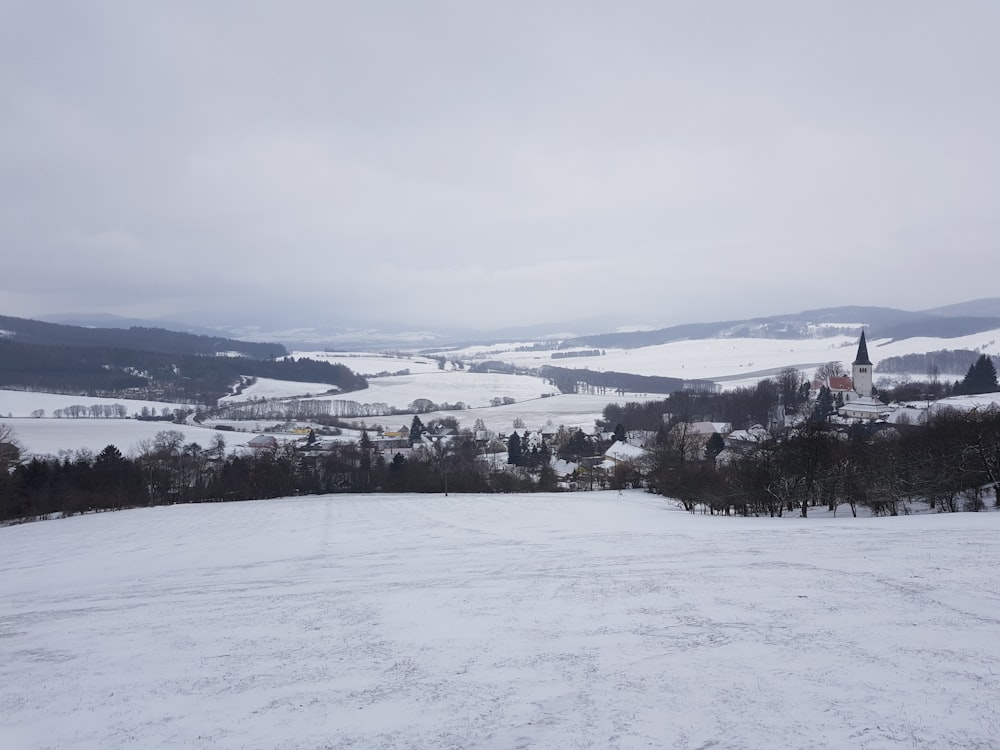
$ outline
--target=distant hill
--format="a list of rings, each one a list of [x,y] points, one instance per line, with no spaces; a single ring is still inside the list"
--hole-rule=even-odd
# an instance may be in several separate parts
[[[103,313],[76,314],[67,313],[37,316],[36,320],[55,324],[77,326],[92,328],[126,329],[131,328],[158,328],[172,331],[205,336],[232,338],[232,334],[220,329],[170,320],[166,320],[126,317],[113,314]]]
[[[632,349],[684,340],[741,337],[787,339],[825,337],[834,334],[856,335],[865,327],[870,338],[885,338],[897,340],[921,336],[940,338],[953,338],[1000,328],[1000,298],[953,305],[933,311],[916,312],[880,307],[848,306],[818,309],[781,315],[738,320],[685,324],[649,331],[588,335],[565,340],[561,345],[566,348],[583,346]],[[974,315],[969,310],[994,311],[990,314]]]
[[[1000,317],[1000,296],[991,298],[982,298],[965,302],[929,309],[922,312],[932,315],[987,317]]]
[[[0,337],[26,344],[72,347],[95,347],[129,349],[170,354],[196,355],[200,356],[235,353],[251,358],[266,359],[288,355],[285,347],[279,344],[249,342],[218,336],[198,335],[152,327],[110,328],[95,328],[60,324],[0,315]]]
[[[342,365],[288,356],[283,345],[247,342],[215,336],[204,336],[153,328],[112,329],[62,325],[0,315],[0,387],[101,396],[130,397],[213,405],[245,376],[302,382],[328,383],[344,392],[366,388],[366,380]]]

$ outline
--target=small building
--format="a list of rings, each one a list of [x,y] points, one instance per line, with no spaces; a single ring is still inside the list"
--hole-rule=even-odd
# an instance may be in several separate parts
[[[847,402],[838,410],[838,414],[843,417],[849,419],[875,420],[886,419],[893,413],[894,409],[875,398],[870,397],[858,397]]]
[[[649,454],[645,449],[625,442],[616,441],[605,451],[604,456],[603,467],[610,470],[619,465],[625,464],[636,467],[646,459]]]
[[[246,446],[256,451],[263,450],[276,450],[278,447],[278,442],[276,438],[270,435],[259,435],[249,440]]]

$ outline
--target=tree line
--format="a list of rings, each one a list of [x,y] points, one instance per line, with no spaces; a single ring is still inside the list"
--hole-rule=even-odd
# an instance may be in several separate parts
[[[0,435],[0,521],[178,503],[253,500],[305,494],[388,492],[478,492],[529,491],[538,487],[528,472],[510,472],[504,464],[483,456],[469,432],[386,458],[365,432],[359,441],[340,443],[322,451],[300,450],[290,445],[236,454],[227,452],[223,434],[216,435],[208,447],[185,442],[181,431],[163,430],[129,457],[111,444],[95,455],[84,450],[58,457],[35,457],[21,462],[13,434]]]
[[[662,429],[657,438],[647,477],[648,486],[657,493],[678,499],[687,510],[704,509],[713,513],[778,516],[793,511],[805,516],[813,507],[822,506],[833,512],[845,504],[855,516],[860,506],[878,515],[896,515],[907,512],[912,501],[920,500],[941,511],[972,511],[984,509],[987,501],[997,504],[997,486],[1000,481],[1000,408],[964,412],[948,408],[929,412],[925,424],[889,426],[876,423],[857,423],[841,428],[823,420],[809,419],[787,431],[761,434],[758,439],[745,441],[723,463],[719,448],[705,451],[693,462],[688,447],[694,436],[683,429]]]

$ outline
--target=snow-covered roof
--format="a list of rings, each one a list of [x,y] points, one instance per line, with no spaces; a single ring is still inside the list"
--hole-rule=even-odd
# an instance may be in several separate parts
[[[274,436],[268,435],[258,435],[247,442],[248,447],[257,448],[274,447],[278,445],[277,440]]]
[[[849,401],[842,407],[837,412],[843,416],[858,418],[876,418],[889,415],[894,411],[894,407],[889,406],[874,398],[868,397],[860,397]]]
[[[816,379],[812,381],[811,390],[818,391],[821,387],[825,386],[834,392],[841,391],[853,391],[853,381],[850,376],[831,376],[825,379]]]
[[[689,431],[695,434],[710,435],[717,433],[725,435],[732,431],[732,423],[724,422],[699,421],[690,423]]]
[[[578,463],[568,461],[560,459],[554,459],[551,464],[553,470],[556,475],[560,477],[564,477],[572,474],[579,467]]]
[[[648,455],[647,451],[640,447],[632,445],[626,442],[616,441],[605,452],[605,456],[616,461],[636,461]]]
[[[755,425],[745,430],[737,430],[730,433],[727,437],[727,442],[761,442],[769,438],[769,432],[763,427],[759,425]]]

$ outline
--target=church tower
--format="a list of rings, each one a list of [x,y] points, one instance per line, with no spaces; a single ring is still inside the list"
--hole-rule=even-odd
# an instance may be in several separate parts
[[[873,365],[869,358],[864,330],[862,330],[858,348],[857,355],[853,363],[852,368],[853,386],[856,393],[863,397],[871,398],[873,390],[873,377],[872,373]]]

